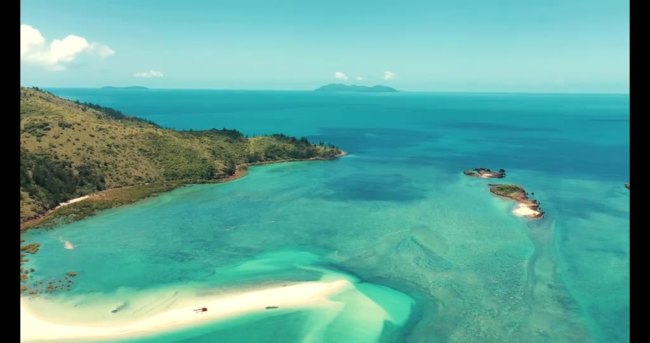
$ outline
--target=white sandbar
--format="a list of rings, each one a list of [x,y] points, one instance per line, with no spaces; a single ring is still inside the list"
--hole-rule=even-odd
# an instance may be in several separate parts
[[[90,323],[56,322],[56,318],[41,318],[29,308],[29,298],[21,298],[21,318],[20,323],[21,341],[46,341],[68,339],[88,339],[92,338],[131,337],[162,332],[196,325],[201,323],[218,321],[256,312],[335,306],[329,297],[355,287],[350,281],[343,279],[330,281],[314,281],[240,292],[195,298],[175,304],[165,310],[131,322],[101,321]],[[195,309],[203,307],[207,308],[207,312],[196,312]],[[267,310],[267,306],[278,307]]]

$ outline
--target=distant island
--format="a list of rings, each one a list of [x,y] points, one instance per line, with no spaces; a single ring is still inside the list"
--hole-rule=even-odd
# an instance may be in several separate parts
[[[148,120],[126,115],[117,110],[91,103],[65,100],[39,88],[21,88],[20,105],[20,167],[21,229],[52,226],[90,216],[101,210],[125,204],[190,183],[222,182],[246,175],[247,166],[288,161],[336,159],[346,153],[334,146],[321,143],[314,144],[305,139],[278,134],[249,137],[234,129],[218,129],[181,131],[163,128]]]
[[[391,87],[381,85],[369,86],[354,85],[336,84],[333,83],[319,87],[314,91],[325,92],[398,92],[397,90]]]
[[[149,89],[149,88],[142,86],[126,86],[122,87],[116,86],[103,86],[105,87],[101,87],[101,89],[140,89],[144,90]]]

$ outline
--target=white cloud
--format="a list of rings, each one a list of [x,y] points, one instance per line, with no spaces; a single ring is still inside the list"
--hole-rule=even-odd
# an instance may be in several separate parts
[[[52,70],[64,70],[66,66],[80,57],[82,53],[98,56],[104,58],[112,55],[116,52],[109,47],[95,42],[89,43],[85,38],[71,34],[62,39],[55,39],[48,45],[39,30],[29,25],[21,24],[21,62],[41,67]]]
[[[88,48],[88,51],[93,53],[103,58],[113,55],[115,51],[106,45],[102,45],[97,43],[91,43]]]
[[[396,74],[393,72],[389,71],[385,71],[383,76],[384,80],[391,80],[395,78]]]
[[[150,71],[142,72],[138,72],[134,74],[134,77],[145,78],[156,78],[163,77],[164,75],[162,72],[154,70],[148,70]]]
[[[347,75],[345,73],[341,72],[335,72],[334,76],[337,80],[338,79],[346,81],[349,79]]]
[[[359,76],[357,76],[356,79],[358,81],[362,81],[365,79],[363,77]]]
[[[20,43],[21,47],[21,58],[30,52],[34,50],[45,43],[45,39],[40,33],[39,31],[28,25],[21,25],[21,33],[20,31],[21,41]]]

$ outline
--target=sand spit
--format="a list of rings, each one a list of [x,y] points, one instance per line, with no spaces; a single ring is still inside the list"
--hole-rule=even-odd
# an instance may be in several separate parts
[[[90,323],[57,322],[55,318],[47,318],[41,317],[30,309],[30,298],[21,297],[21,342],[35,341],[78,340],[97,338],[126,338],[158,333],[188,327],[207,322],[213,322],[236,317],[251,313],[267,311],[270,307],[275,311],[286,309],[298,309],[335,306],[329,297],[355,287],[350,281],[343,279],[329,281],[321,281],[303,282],[295,284],[274,286],[262,289],[248,290],[242,292],[195,298],[172,305],[165,310],[145,318],[127,322],[119,322],[101,321]],[[207,311],[196,311],[205,307]]]

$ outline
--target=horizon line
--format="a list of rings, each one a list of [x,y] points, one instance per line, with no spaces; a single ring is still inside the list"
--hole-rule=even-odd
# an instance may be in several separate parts
[[[141,87],[147,90],[203,90],[226,91],[272,91],[283,92],[287,91],[306,92],[310,92],[315,91],[315,88],[307,89],[275,89],[235,88],[186,88],[164,87],[151,87],[139,85],[119,86],[75,86],[21,86],[20,87],[30,87],[57,89],[80,89],[129,88]],[[630,92],[600,92],[578,91],[559,92],[547,91],[469,91],[453,90],[449,91],[437,90],[403,90],[397,89],[397,93],[444,93],[448,94],[452,93],[483,94],[537,94],[586,95],[630,95]],[[345,92],[331,92],[334,93],[347,93]],[[370,94],[378,94],[376,93],[367,93]],[[356,92],[348,92],[351,93],[358,93]],[[394,95],[394,92],[389,93]]]

